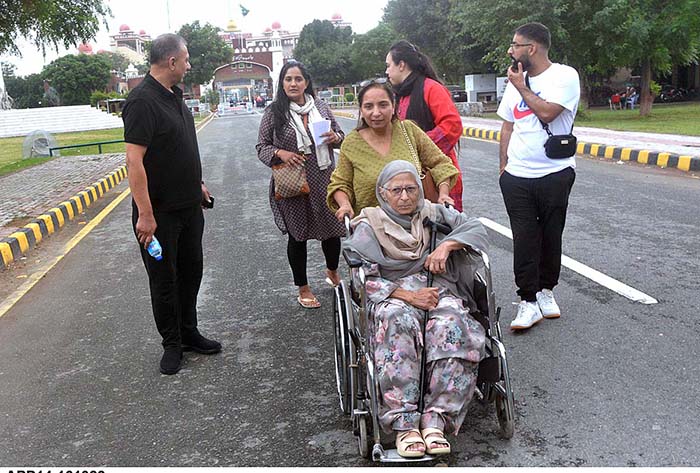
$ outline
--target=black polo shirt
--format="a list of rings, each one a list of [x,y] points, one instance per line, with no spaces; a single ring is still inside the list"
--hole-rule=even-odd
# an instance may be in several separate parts
[[[148,181],[148,190],[152,206],[154,211],[166,211],[180,209],[200,204],[202,199],[201,182],[202,172],[194,121],[193,117],[182,99],[182,91],[175,86],[169,91],[148,73],[143,81],[130,92],[122,111],[125,142],[148,147],[143,161]]]

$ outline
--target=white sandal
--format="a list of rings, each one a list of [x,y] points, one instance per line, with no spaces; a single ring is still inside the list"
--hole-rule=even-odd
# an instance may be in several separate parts
[[[426,453],[433,455],[440,455],[449,454],[451,451],[451,447],[449,443],[446,439],[442,430],[435,428],[426,428],[421,431],[421,434],[424,440],[426,447]],[[431,444],[448,445],[434,448],[431,448]],[[429,440],[430,437],[434,437],[436,440]]]
[[[425,443],[420,433],[416,428],[408,431],[398,431],[396,435],[396,447],[399,455],[405,458],[415,458],[425,456]],[[408,448],[419,443],[424,446],[424,450],[408,450]]]

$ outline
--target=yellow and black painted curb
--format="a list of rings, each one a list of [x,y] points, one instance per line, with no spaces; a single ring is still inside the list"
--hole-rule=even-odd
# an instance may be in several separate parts
[[[683,171],[700,171],[700,157],[696,157],[687,155],[679,155],[671,153],[636,149],[597,144],[578,142],[577,147],[577,154],[582,156],[589,155],[613,160],[630,161],[666,168],[676,168]],[[462,136],[479,138],[494,141],[500,141],[500,131],[490,130],[468,127],[464,127]]]
[[[66,221],[72,220],[103,195],[122,181],[127,175],[126,166],[122,166],[79,193],[43,214],[6,238],[0,239],[0,254],[2,262],[2,269],[6,269],[11,263],[19,258],[43,239],[63,227]]]
[[[333,111],[333,114],[338,116],[346,118],[354,119],[356,118],[355,114],[349,112],[337,111]]]

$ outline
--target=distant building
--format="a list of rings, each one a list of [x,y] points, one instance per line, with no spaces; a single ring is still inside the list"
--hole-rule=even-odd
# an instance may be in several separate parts
[[[234,51],[232,61],[217,68],[214,74],[214,87],[219,91],[222,102],[255,100],[255,97],[272,98],[277,86],[279,72],[285,63],[293,59],[293,52],[298,42],[300,33],[285,30],[279,21],[274,22],[260,34],[244,33],[237,26],[235,22],[231,19],[225,31],[220,33],[221,37],[230,44]],[[330,21],[337,27],[350,27],[350,23],[343,22],[341,14],[335,14]]]
[[[137,33],[126,24],[122,24],[119,29],[119,33],[110,36],[111,40],[110,46],[114,52],[117,52],[128,58],[133,64],[142,64],[146,62],[146,53],[145,44],[151,41],[151,37],[142,29]]]

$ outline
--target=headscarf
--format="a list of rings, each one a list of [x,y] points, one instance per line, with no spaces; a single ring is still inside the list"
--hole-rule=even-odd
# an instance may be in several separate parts
[[[303,123],[302,115],[308,114],[308,123],[311,123],[325,120],[316,107],[314,99],[311,95],[305,93],[305,104],[301,106],[290,100],[290,112],[296,136],[298,152],[305,155],[312,155],[312,147],[313,143]],[[316,157],[319,169],[324,170],[328,168],[331,164],[330,151],[327,144],[317,143],[315,145]]]
[[[355,232],[343,243],[346,247],[356,252],[365,260],[379,265],[382,277],[393,281],[424,270],[425,261],[429,253],[430,229],[423,226],[423,219],[427,217],[436,222],[449,226],[452,230],[448,235],[437,234],[438,244],[445,240],[451,240],[484,252],[488,247],[486,230],[477,219],[468,217],[454,209],[450,209],[424,200],[422,188],[419,192],[418,206],[412,215],[401,215],[394,211],[383,197],[380,191],[394,176],[404,173],[411,173],[420,189],[420,180],[414,166],[406,161],[398,160],[388,163],[377,178],[376,191],[380,207],[366,208],[350,223]],[[435,285],[446,288],[455,295],[471,302],[470,307],[475,309],[473,294],[474,273],[481,266],[481,259],[464,251],[453,251],[447,261],[445,274],[435,274]]]
[[[423,131],[427,132],[435,128],[434,118],[424,98],[424,92],[425,76],[413,70],[406,79],[400,84],[393,88],[397,98],[397,104],[401,97],[410,96],[410,100],[405,118],[415,121]]]

